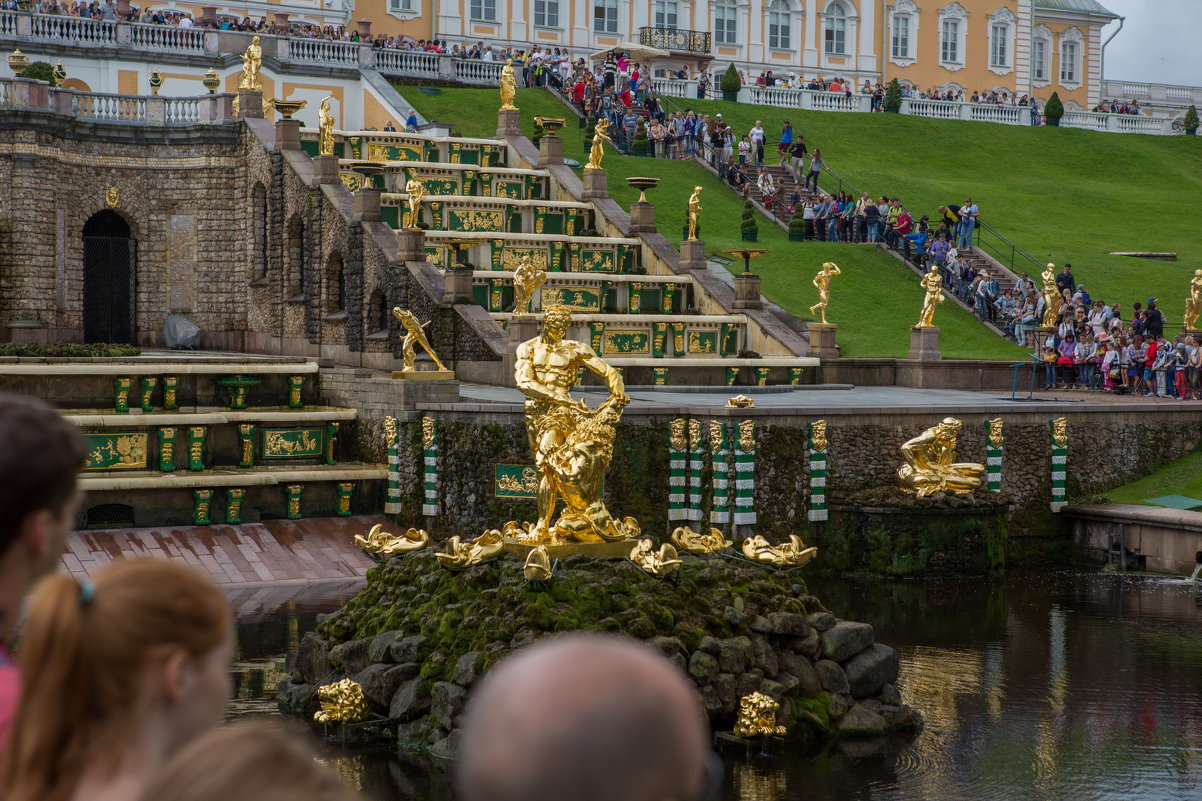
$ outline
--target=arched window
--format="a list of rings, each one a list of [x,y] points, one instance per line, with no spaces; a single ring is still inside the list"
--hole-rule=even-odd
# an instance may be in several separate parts
[[[1061,34],[1060,53],[1060,74],[1059,81],[1061,85],[1074,88],[1082,84],[1080,63],[1083,46],[1084,37],[1078,29],[1074,27],[1068,29]]]
[[[1013,63],[1013,41],[1016,24],[1016,17],[1009,8],[1002,7],[989,16],[990,24],[990,46],[989,69],[996,74],[1006,74],[1011,71]]]
[[[944,68],[953,71],[961,69],[965,66],[965,43],[967,39],[968,12],[960,3],[954,2],[939,10],[940,22],[940,63]]]
[[[725,44],[730,45],[737,44],[737,9],[736,0],[717,0],[714,5],[714,22],[713,26],[714,40],[717,44]]]
[[[917,36],[918,10],[914,0],[896,0],[890,20],[891,34],[890,60],[896,63],[905,65],[911,63],[915,60],[915,49]]]
[[[1033,84],[1037,86],[1046,86],[1050,81],[1050,66],[1052,51],[1052,35],[1050,29],[1040,23],[1034,29],[1031,47],[1031,79]]]
[[[789,6],[786,0],[771,0],[768,4],[768,45],[770,49],[777,49],[786,50],[791,48],[791,14]]]
[[[847,27],[847,11],[839,0],[833,0],[827,6],[824,14],[825,18],[824,25],[824,53],[831,55],[845,55],[847,51],[846,47]]]

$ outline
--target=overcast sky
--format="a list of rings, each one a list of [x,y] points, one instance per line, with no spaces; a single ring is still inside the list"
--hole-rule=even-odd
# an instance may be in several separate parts
[[[1202,49],[1197,41],[1202,28],[1202,0],[1101,0],[1102,4],[1114,13],[1126,18],[1122,30],[1105,49],[1105,79],[1188,85],[1202,85]],[[1116,20],[1103,30],[1102,41],[1106,40],[1119,24]]]

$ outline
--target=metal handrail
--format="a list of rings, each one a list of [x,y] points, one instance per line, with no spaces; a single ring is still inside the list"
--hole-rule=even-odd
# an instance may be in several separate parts
[[[1044,264],[988,224],[977,221],[975,229],[975,245],[990,254],[999,262],[1006,266],[1017,276],[1020,272],[1034,270],[1034,274],[1040,274],[1044,268]],[[986,237],[986,233],[998,241],[989,241]]]

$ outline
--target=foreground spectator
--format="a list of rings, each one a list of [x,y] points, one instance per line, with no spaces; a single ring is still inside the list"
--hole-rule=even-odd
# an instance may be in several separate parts
[[[708,725],[693,688],[677,669],[653,651],[630,640],[594,635],[569,635],[538,643],[505,660],[487,675],[468,705],[456,773],[461,801],[694,801],[711,797],[720,778],[710,753]]]

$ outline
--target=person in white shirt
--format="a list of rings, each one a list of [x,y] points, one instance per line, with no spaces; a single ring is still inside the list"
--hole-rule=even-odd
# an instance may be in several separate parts
[[[183,16],[179,19],[178,27],[184,29],[192,28],[194,24],[192,18],[188,16]]]
[[[754,127],[749,132],[750,143],[755,159],[755,163],[757,167],[763,167],[763,157],[765,138],[765,133],[760,120],[757,120]]]

